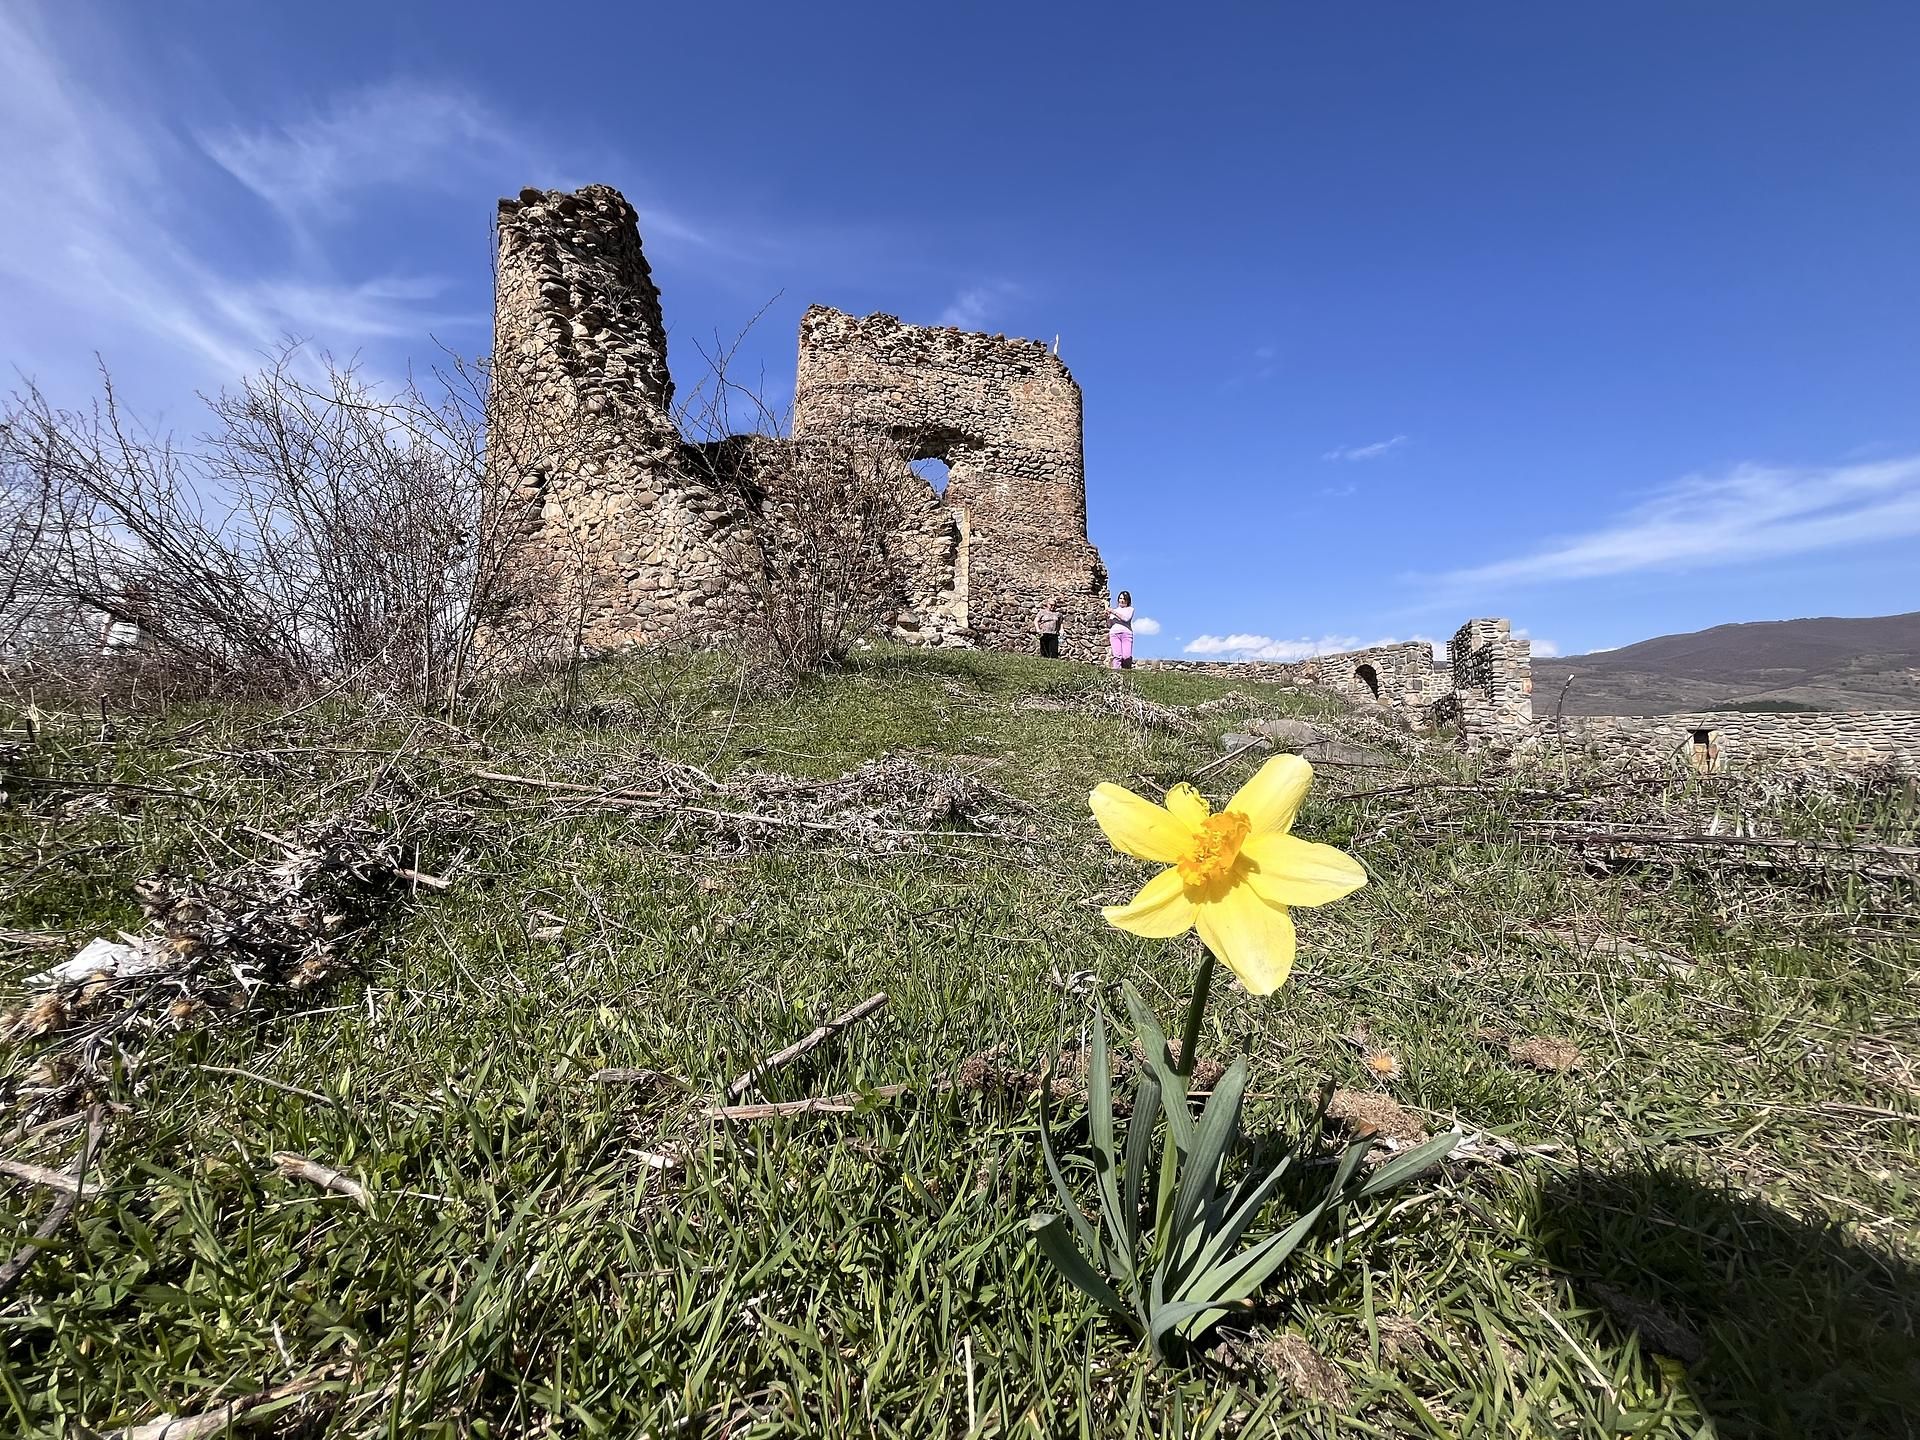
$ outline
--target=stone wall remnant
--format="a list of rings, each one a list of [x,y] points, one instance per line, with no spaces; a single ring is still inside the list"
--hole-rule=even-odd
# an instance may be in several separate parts
[[[794,436],[888,437],[910,461],[940,458],[950,475],[939,499],[949,518],[944,535],[936,511],[924,506],[927,560],[937,567],[951,550],[951,580],[936,596],[932,628],[957,626],[992,649],[1031,650],[1033,613],[1052,595],[1063,598],[1067,629],[1061,653],[1086,660],[1105,656],[1107,572],[1088,537],[1080,389],[1063,363],[1041,342],[908,324],[883,313],[860,318],[816,304],[801,321],[794,410]]]
[[[778,517],[793,499],[776,493],[780,475],[829,453],[857,454],[895,486],[900,518],[884,548],[900,575],[893,634],[914,643],[1032,649],[1032,615],[1049,596],[1061,595],[1069,622],[1063,654],[1090,659],[1105,655],[1106,572],[1087,536],[1079,387],[1043,343],[911,325],[881,314],[862,318],[814,305],[801,322],[792,442],[749,436],[688,445],[676,428],[662,310],[631,207],[613,188],[592,184],[574,192],[529,189],[501,203],[488,464],[516,541],[515,566],[550,626],[579,648],[603,650],[681,635],[713,640],[738,631],[753,613],[755,584],[742,578],[742,558],[781,543]],[[911,470],[911,462],[938,457],[951,468],[943,494]],[[792,443],[792,455],[773,457],[773,444]]]
[[[1791,771],[1885,767],[1901,774],[1920,775],[1920,712],[1763,712],[1721,711],[1640,717],[1584,716],[1544,720],[1540,732],[1571,749],[1614,761],[1671,765],[1709,772],[1765,767]]]
[[[725,549],[744,518],[738,501],[687,460],[671,411],[673,395],[659,295],[641,247],[636,214],[617,190],[590,184],[575,192],[527,189],[499,204],[495,328],[488,444],[495,491],[517,536],[515,561],[550,625],[584,649],[616,648],[681,632],[726,630],[738,623],[746,599],[726,564]]]

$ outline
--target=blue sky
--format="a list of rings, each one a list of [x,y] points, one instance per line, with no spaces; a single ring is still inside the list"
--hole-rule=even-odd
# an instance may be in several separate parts
[[[699,378],[698,341],[733,335],[765,307],[738,364],[785,400],[799,314],[809,302],[1053,339],[1083,386],[1092,537],[1158,630],[1141,653],[1274,654],[1447,633],[1470,614],[1501,614],[1566,654],[1731,620],[1920,609],[1920,5],[1759,0],[1586,4],[879,5],[584,6],[15,3],[0,10],[0,359],[69,403],[87,397],[97,351],[134,404],[182,434],[199,426],[193,393],[229,383],[283,335],[299,335],[392,374],[441,345],[474,354],[488,344],[492,205],[524,185],[616,184],[639,208],[683,388]]]

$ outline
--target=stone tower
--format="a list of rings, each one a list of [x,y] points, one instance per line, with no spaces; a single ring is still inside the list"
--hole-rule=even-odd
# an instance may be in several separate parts
[[[515,563],[552,623],[590,650],[644,643],[690,629],[711,632],[735,623],[742,600],[730,587],[718,555],[741,518],[736,504],[686,465],[671,408],[673,395],[659,295],[641,248],[635,211],[613,188],[591,184],[575,192],[528,190],[499,203],[496,303],[488,463],[517,535]]]
[[[1063,653],[1092,659],[1105,653],[1106,570],[1087,535],[1081,392],[1064,364],[1040,342],[905,324],[888,314],[859,317],[814,305],[801,320],[793,421],[795,436],[888,437],[912,460],[940,458],[950,467],[943,499],[953,530],[953,579],[942,600],[979,644],[1001,649],[1030,650],[1033,611],[1051,595],[1063,596],[1069,624]]]

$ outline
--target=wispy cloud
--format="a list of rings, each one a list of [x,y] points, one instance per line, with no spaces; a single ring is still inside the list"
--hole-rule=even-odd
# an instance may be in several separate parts
[[[1161,622],[1151,617],[1137,616],[1133,623],[1133,629],[1138,635],[1154,636],[1160,634],[1162,630]]]
[[[1409,439],[1404,435],[1395,435],[1391,439],[1358,446],[1341,446],[1322,453],[1322,459],[1326,461],[1345,461],[1354,462],[1378,459],[1405,445]]]
[[[1318,493],[1323,497],[1337,499],[1353,497],[1358,491],[1358,485],[1350,482],[1342,485],[1322,487]]]
[[[13,188],[36,197],[34,223],[0,227],[0,323],[12,361],[35,368],[49,360],[45,336],[78,332],[121,364],[138,337],[157,344],[177,387],[184,361],[188,387],[204,378],[224,383],[257,366],[263,354],[289,335],[352,343],[385,336],[424,339],[435,326],[481,319],[431,307],[445,283],[431,276],[375,276],[341,280],[325,256],[312,252],[277,270],[254,259],[215,261],[204,216],[220,209],[205,199],[216,174],[198,147],[178,134],[162,104],[127,79],[109,50],[33,22],[31,10],[0,12],[0,134],[7,136]],[[384,161],[343,143],[337,125],[309,134],[289,126],[279,150],[230,137],[236,164],[248,167],[264,196],[288,207],[336,192],[349,159],[412,174],[422,162],[410,150],[421,127],[395,134]],[[277,186],[265,171],[276,158],[290,168]],[[40,335],[40,354],[23,337]]]
[[[394,186],[449,188],[475,173],[519,174],[529,158],[508,127],[475,97],[454,89],[398,78],[339,96],[300,116],[256,127],[232,127],[198,134],[199,143],[220,166],[291,220],[301,224],[339,212],[343,198],[360,190]]]
[[[1556,540],[1514,557],[1444,573],[1439,580],[1451,589],[1533,584],[1652,571],[1727,566],[1815,551],[1920,535],[1920,455],[1829,467],[1799,468],[1743,464],[1721,475],[1689,475],[1658,491],[1608,524],[1589,532]]]
[[[1517,628],[1512,631],[1515,638],[1529,640],[1531,655],[1544,658],[1556,657],[1562,653],[1557,643],[1543,637],[1535,637],[1525,628]]]
[[[1012,282],[995,280],[969,286],[959,291],[942,311],[938,323],[966,330],[982,330],[1005,311],[1007,304],[1021,294],[1021,288]]]

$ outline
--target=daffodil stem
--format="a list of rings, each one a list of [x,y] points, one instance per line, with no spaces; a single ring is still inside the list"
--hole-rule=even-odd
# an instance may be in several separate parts
[[[1201,1028],[1216,959],[1210,949],[1206,949],[1195,982],[1187,1013],[1180,1054],[1174,1067],[1175,1073],[1184,1077],[1191,1076],[1195,1067]]]

